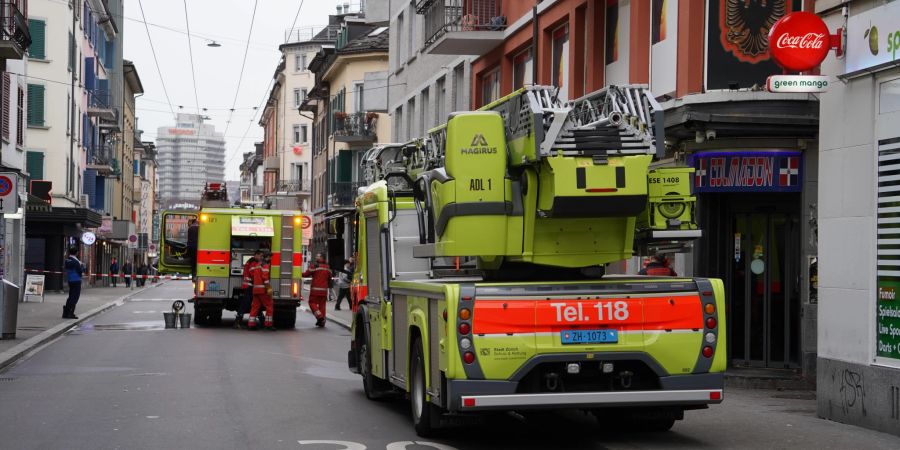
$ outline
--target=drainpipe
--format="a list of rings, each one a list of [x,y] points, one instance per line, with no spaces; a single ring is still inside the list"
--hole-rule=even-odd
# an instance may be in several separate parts
[[[78,67],[79,62],[74,60],[74,57],[77,56],[77,52],[74,52],[73,59],[73,67],[70,86],[72,94],[69,106],[71,112],[70,116],[73,123],[70,139],[70,156],[69,161],[72,166],[66,168],[67,190],[67,195],[74,195],[74,189],[69,188],[73,185],[74,171],[72,168],[74,165],[74,136],[76,136],[75,128],[74,124],[76,123],[74,115],[75,111],[74,105],[75,99],[75,88],[77,73],[74,67]],[[77,23],[76,8],[80,5],[76,5],[73,1],[72,8],[72,22],[73,44],[77,41]],[[82,205],[82,207],[87,207],[87,205]]]

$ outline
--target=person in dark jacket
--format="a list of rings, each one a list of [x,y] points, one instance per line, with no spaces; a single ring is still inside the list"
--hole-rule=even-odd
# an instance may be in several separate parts
[[[119,274],[120,268],[117,258],[113,257],[110,265],[109,270],[111,281],[112,286],[116,288]]]
[[[123,273],[125,281],[126,288],[130,288],[132,279],[133,267],[132,263],[128,260],[123,266]]]
[[[674,277],[678,274],[669,265],[667,258],[661,254],[657,254],[652,257],[651,260],[647,266],[639,272],[640,275],[661,276],[670,276]]]
[[[136,285],[143,288],[146,282],[146,277],[148,273],[148,269],[146,264],[142,262],[138,268],[136,272],[138,276],[135,280]]]
[[[71,247],[68,252],[68,256],[65,262],[64,267],[69,288],[68,298],[64,307],[62,318],[67,319],[79,319],[74,315],[74,311],[80,296],[84,266],[78,258],[79,251],[77,247]]]

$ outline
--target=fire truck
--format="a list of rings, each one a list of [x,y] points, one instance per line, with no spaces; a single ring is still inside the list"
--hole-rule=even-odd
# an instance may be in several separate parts
[[[224,184],[213,183],[206,186],[201,201],[201,210],[192,212],[168,211],[161,214],[165,237],[160,258],[160,268],[181,273],[191,273],[191,257],[196,258],[196,274],[194,278],[194,320],[197,325],[218,325],[221,321],[223,310],[236,311],[243,291],[242,286],[243,266],[258,249],[272,254],[270,273],[275,310],[274,315],[275,326],[279,328],[294,328],[296,320],[296,309],[300,305],[303,255],[302,236],[303,214],[298,211],[288,211],[229,207]],[[193,217],[198,221],[197,250],[195,255],[189,255],[187,237],[188,224]],[[173,238],[169,239],[170,230]]]
[[[354,245],[358,260],[351,287],[355,303],[348,366],[362,376],[365,393],[370,399],[399,394],[409,396],[414,428],[422,437],[462,416],[488,411],[587,409],[607,424],[638,420],[642,430],[666,431],[689,410],[705,408],[723,401],[726,360],[724,287],[719,279],[605,275],[606,265],[641,253],[683,251],[702,234],[694,219],[696,198],[690,193],[691,168],[650,168],[651,161],[664,153],[662,109],[644,86],[612,86],[569,103],[558,99],[555,87],[526,87],[477,111],[453,113],[446,124],[430,131],[427,138],[403,144],[377,146],[365,154],[364,172],[369,184],[356,200]]]

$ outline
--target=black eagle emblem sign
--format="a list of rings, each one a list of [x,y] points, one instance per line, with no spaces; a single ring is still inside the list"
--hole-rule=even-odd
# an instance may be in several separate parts
[[[720,40],[723,47],[726,51],[731,53],[742,62],[754,64],[770,59],[768,35],[772,26],[787,13],[788,5],[786,0],[720,0]]]

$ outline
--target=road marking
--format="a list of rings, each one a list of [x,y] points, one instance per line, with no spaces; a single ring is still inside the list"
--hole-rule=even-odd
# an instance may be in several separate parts
[[[344,441],[330,440],[301,440],[297,442],[301,445],[314,445],[321,444],[342,446],[342,448],[336,450],[366,450],[367,448],[365,445],[357,443]]]
[[[157,419],[160,417],[158,416],[145,416],[149,419]]]

